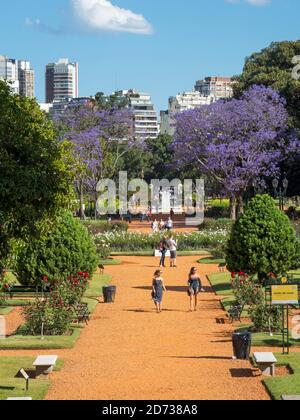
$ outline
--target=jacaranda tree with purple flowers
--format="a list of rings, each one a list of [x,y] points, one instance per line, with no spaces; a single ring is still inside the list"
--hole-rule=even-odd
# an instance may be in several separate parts
[[[219,182],[227,195],[231,197],[232,209],[232,218],[236,219],[236,206],[242,213],[243,209],[243,196],[250,187],[263,183],[266,178],[277,174],[282,163],[294,152],[299,149],[299,142],[296,136],[289,131],[288,118],[285,100],[273,89],[262,86],[254,86],[244,93],[240,99],[233,99],[229,101],[219,101],[211,105],[181,113],[176,117],[177,126],[173,144],[177,164],[192,166],[198,170],[199,175],[206,174]]]
[[[96,187],[99,180],[114,176],[119,161],[134,143],[133,130],[133,117],[132,112],[128,109],[100,109],[91,101],[90,103],[78,106],[72,106],[55,120],[56,125],[60,138],[71,147],[75,163],[75,189],[80,199],[80,207],[81,217],[84,217],[84,196],[89,194],[90,200],[96,202]]]

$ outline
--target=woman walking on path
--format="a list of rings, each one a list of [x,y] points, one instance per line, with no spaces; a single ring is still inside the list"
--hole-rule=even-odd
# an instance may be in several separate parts
[[[160,268],[166,267],[165,266],[165,260],[168,247],[167,248],[167,243],[166,238],[162,238],[159,245],[159,250],[161,254],[160,264]]]
[[[168,247],[170,251],[171,256],[170,265],[171,268],[176,268],[177,266],[177,250],[178,244],[177,240],[175,240],[173,236],[171,236],[168,242]]]
[[[190,298],[190,311],[197,311],[198,295],[199,293],[205,291],[202,287],[202,283],[196,267],[193,267],[190,272],[189,274],[188,287],[188,294]]]
[[[157,270],[154,274],[154,276],[152,284],[152,297],[156,307],[157,313],[161,313],[162,311],[162,307],[163,293],[167,291],[166,286],[165,288],[163,277],[162,279],[162,274],[163,274],[161,270]]]

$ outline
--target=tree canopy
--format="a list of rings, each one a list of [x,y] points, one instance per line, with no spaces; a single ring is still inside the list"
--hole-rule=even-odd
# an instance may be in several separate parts
[[[37,224],[44,219],[53,217],[61,207],[66,204],[70,190],[71,176],[62,148],[56,138],[56,134],[52,124],[44,113],[40,109],[36,101],[12,94],[9,85],[0,80],[0,219],[0,246],[3,252],[6,247],[5,243],[11,238],[30,234],[36,231]]]
[[[259,52],[256,52],[246,59],[245,65],[242,74],[236,78],[237,82],[234,86],[235,97],[240,97],[246,89],[254,85],[262,85],[270,87],[277,91],[286,99],[288,112],[300,128],[300,76],[297,80],[292,77],[292,71],[295,66],[294,57],[300,56],[300,41],[296,41],[274,42],[268,47]]]
[[[181,165],[191,165],[198,170],[199,174],[205,173],[219,182],[226,193],[235,200],[242,202],[243,195],[252,185],[263,184],[266,177],[273,176],[279,172],[281,163],[299,150],[299,140],[289,129],[285,99],[272,89],[261,86],[253,86],[238,99],[233,99],[229,101],[219,101],[211,105],[183,112],[176,117],[177,123],[173,146],[175,150],[175,160]]]
[[[294,267],[299,257],[299,243],[297,240],[296,233],[288,218],[277,206],[274,200],[268,194],[254,197],[246,209],[245,213],[238,220],[233,227],[227,249],[227,256],[226,260],[228,269],[234,272],[244,272],[250,275],[257,274],[260,279],[266,279],[269,273],[274,273],[277,275],[285,275],[290,269]]]

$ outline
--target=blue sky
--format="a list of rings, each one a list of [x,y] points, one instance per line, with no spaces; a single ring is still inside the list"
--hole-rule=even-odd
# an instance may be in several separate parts
[[[36,71],[36,95],[40,101],[44,101],[44,67],[46,63],[54,61],[61,57],[66,57],[79,62],[79,88],[81,97],[91,95],[98,91],[109,93],[117,89],[135,88],[151,93],[157,109],[166,109],[168,97],[184,90],[191,90],[196,80],[209,75],[229,75],[238,74],[242,69],[245,57],[251,53],[265,47],[272,41],[300,39],[299,26],[300,0],[116,0],[15,0],[1,7],[0,18],[0,53],[15,58],[29,59]]]

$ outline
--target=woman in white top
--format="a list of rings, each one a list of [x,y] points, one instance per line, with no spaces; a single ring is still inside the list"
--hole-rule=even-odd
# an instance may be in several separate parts
[[[177,267],[177,250],[178,244],[177,240],[175,240],[173,236],[171,236],[168,242],[168,247],[170,251],[171,257],[170,263],[170,267],[175,268]]]

